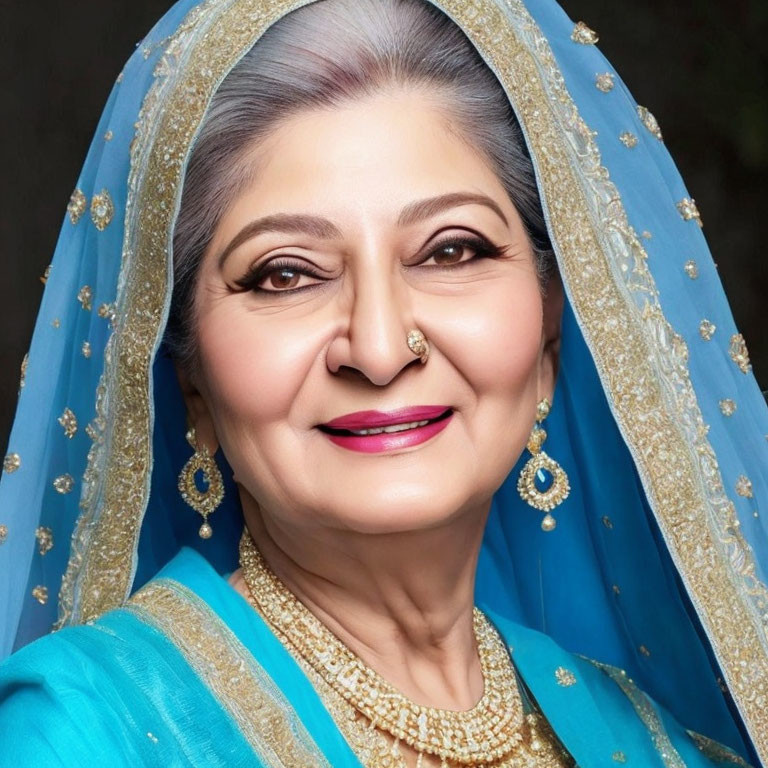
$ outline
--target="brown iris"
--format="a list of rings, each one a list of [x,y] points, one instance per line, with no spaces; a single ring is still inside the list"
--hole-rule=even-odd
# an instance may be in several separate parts
[[[464,246],[452,245],[445,245],[433,254],[436,263],[441,264],[449,264],[457,262],[461,259],[464,250]]]
[[[299,280],[300,274],[296,271],[284,268],[284,269],[275,270],[270,273],[267,278],[271,286],[276,289],[289,289],[296,286]]]

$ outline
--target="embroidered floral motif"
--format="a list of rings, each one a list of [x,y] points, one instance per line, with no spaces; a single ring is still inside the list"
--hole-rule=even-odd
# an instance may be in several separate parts
[[[46,285],[51,271],[51,265],[49,264],[45,269],[43,275],[39,277],[40,282],[44,285]]]
[[[732,416],[735,412],[737,408],[737,405],[735,401],[731,399],[721,399],[719,402],[719,407],[722,414],[728,417]]]
[[[104,136],[105,141],[110,141],[113,139],[113,135],[114,135],[112,130],[107,130]]]
[[[78,424],[75,414],[69,408],[65,408],[62,414],[58,419],[58,423],[63,427],[65,436],[71,440],[77,432]]]
[[[569,687],[576,684],[577,680],[573,672],[566,668],[561,666],[555,670],[555,675],[558,685],[565,687]]]
[[[39,603],[43,605],[47,603],[48,597],[48,588],[42,585],[38,585],[33,588],[31,594]]]
[[[78,188],[73,191],[67,206],[67,210],[70,220],[73,225],[77,223],[87,208],[87,199],[83,192]]]
[[[54,318],[51,323],[51,326],[56,329],[59,329],[61,326],[61,322],[59,318]]]
[[[106,189],[102,189],[101,193],[93,196],[91,204],[91,218],[94,224],[99,231],[103,231],[110,223],[114,215],[114,206],[110,194]]]
[[[82,286],[77,295],[77,300],[81,305],[84,310],[90,311],[92,307],[92,289],[87,285]]]
[[[648,240],[652,239],[652,234],[649,230],[644,230],[641,234],[642,238]]]
[[[92,351],[91,344],[87,341],[83,341],[81,348],[81,352],[84,358],[91,358]]]
[[[737,480],[735,486],[736,493],[740,496],[747,498],[753,498],[753,491],[752,484],[748,477],[744,475],[740,475]]]
[[[69,474],[64,474],[59,476],[53,481],[53,485],[56,491],[61,494],[66,494],[71,492],[74,486],[74,478]]]
[[[111,322],[113,322],[116,316],[115,305],[108,303],[102,303],[98,308],[97,312],[98,316],[102,318],[107,319]]]
[[[712,337],[716,330],[716,325],[704,318],[699,325],[699,331],[700,335],[704,340],[709,341]]]
[[[698,268],[696,262],[693,260],[688,260],[684,266],[684,270],[690,279],[696,279],[698,276]]]
[[[575,25],[571,35],[571,40],[577,43],[587,45],[592,45],[597,43],[599,39],[598,34],[583,22],[579,21]]]
[[[9,453],[4,457],[3,466],[4,473],[10,474],[18,470],[21,465],[21,459],[18,453]]]
[[[0,545],[4,544],[7,539],[8,531],[8,527],[4,524],[0,524]]]
[[[750,371],[751,367],[748,351],[744,338],[741,334],[735,334],[731,336],[729,348],[729,355],[743,373],[746,374]]]
[[[39,547],[39,554],[43,556],[54,546],[53,538],[53,531],[48,527],[38,526],[35,532]]]
[[[638,139],[636,135],[630,132],[624,132],[620,134],[619,139],[627,148],[634,148],[638,143]]]
[[[650,657],[652,655],[651,654],[648,648],[644,645],[639,645],[638,649],[641,654],[646,657]]]
[[[651,133],[661,142],[663,139],[661,130],[657,121],[653,114],[647,109],[647,108],[637,105],[637,113],[640,119],[647,129]]]
[[[596,75],[595,83],[598,90],[604,93],[607,93],[613,90],[614,86],[614,75],[609,72]]]
[[[613,523],[610,517],[606,515],[602,517],[602,522],[605,527],[610,530],[613,529]]]
[[[612,754],[612,760],[616,762],[622,763],[626,763],[627,759],[625,753],[621,751],[617,751]]]
[[[695,220],[700,227],[703,227],[703,223],[694,199],[684,198],[676,205],[678,210],[683,219],[687,221],[691,220]]]

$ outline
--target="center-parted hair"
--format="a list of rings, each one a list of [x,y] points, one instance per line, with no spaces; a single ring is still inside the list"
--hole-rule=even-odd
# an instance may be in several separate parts
[[[245,159],[248,152],[287,119],[304,110],[333,107],[400,88],[424,94],[425,101],[443,112],[448,128],[485,157],[498,176],[523,221],[532,244],[543,283],[554,264],[532,165],[517,119],[498,80],[460,28],[428,0],[319,0],[286,15],[269,29],[223,80],[210,104],[190,157],[173,238],[174,288],[166,339],[172,355],[184,364],[193,361],[195,349],[194,291],[199,265],[221,217],[242,187],[259,171]]]

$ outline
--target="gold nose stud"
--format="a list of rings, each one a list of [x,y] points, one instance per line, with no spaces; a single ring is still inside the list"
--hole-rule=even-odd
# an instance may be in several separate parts
[[[412,329],[408,331],[407,338],[408,345],[411,351],[420,358],[422,364],[426,364],[429,354],[429,345],[423,333],[417,329]]]

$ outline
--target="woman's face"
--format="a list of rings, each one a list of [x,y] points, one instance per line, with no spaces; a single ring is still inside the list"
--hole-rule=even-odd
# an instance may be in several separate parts
[[[251,154],[255,179],[238,195],[218,226],[203,263],[197,291],[199,366],[194,392],[186,395],[200,436],[212,449],[218,441],[235,473],[246,507],[255,499],[265,512],[293,525],[329,527],[370,533],[400,531],[443,524],[453,516],[483,511],[521,453],[534,420],[536,400],[552,394],[556,343],[545,330],[560,323],[547,321],[532,252],[519,216],[493,171],[470,146],[448,130],[444,115],[416,93],[391,93],[332,109],[303,112],[283,124]],[[391,412],[416,407],[433,410],[382,420],[417,422],[448,412],[439,425],[355,438],[322,426],[335,419],[365,411]],[[407,332],[418,327],[431,345],[429,359],[423,366],[406,343]]]

